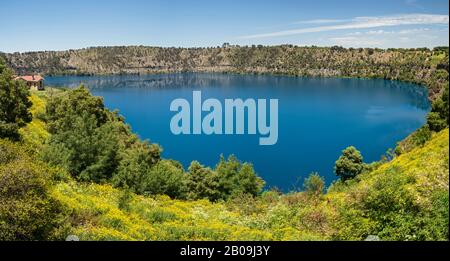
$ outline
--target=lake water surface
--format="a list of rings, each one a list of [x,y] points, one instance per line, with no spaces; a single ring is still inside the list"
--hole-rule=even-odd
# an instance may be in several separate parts
[[[311,172],[316,171],[326,178],[328,184],[336,179],[333,169],[334,163],[343,149],[351,144],[361,151],[366,162],[376,161],[390,148],[424,123],[429,106],[426,89],[412,84],[384,80],[321,78],[305,78],[278,76],[266,76],[200,73],[181,73],[177,74],[112,76],[64,76],[46,77],[46,85],[57,87],[75,87],[83,83],[96,95],[103,96],[107,108],[118,109],[139,136],[161,145],[164,149],[163,157],[177,159],[187,168],[192,160],[198,160],[203,164],[213,167],[218,161],[221,154],[227,155],[234,154],[241,160],[253,163],[257,172],[267,183],[267,187],[277,187],[285,191],[301,187],[303,180]],[[175,112],[169,111],[170,103],[177,98],[184,98],[191,102],[193,90],[202,90],[202,99],[213,98],[223,101],[228,98],[279,99],[279,133],[278,142],[272,146],[259,146],[259,135],[173,135],[170,129],[170,121]]]

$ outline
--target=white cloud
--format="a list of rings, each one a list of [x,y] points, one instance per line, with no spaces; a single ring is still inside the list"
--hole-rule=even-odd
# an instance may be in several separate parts
[[[392,33],[392,32],[381,30],[370,30],[372,31],[368,31],[367,34],[370,35],[379,35],[388,34]]]
[[[299,21],[292,24],[319,24],[336,23],[347,22],[350,20],[338,19],[313,19],[315,20],[311,20]]]
[[[371,47],[378,46],[384,44],[384,41],[380,39],[369,38],[367,37],[362,37],[346,36],[344,37],[336,37],[328,39],[330,40],[336,45],[350,47],[362,46],[367,47]]]
[[[393,47],[400,48],[426,47],[430,48],[443,45],[448,46],[448,29],[445,33],[441,30],[426,28],[410,28],[412,29],[396,30],[380,30],[360,31],[344,34],[343,36],[329,37],[325,42],[327,46],[334,45],[338,45],[346,47],[370,47],[389,48]]]
[[[417,29],[412,29],[402,30],[397,33],[402,34],[413,34],[426,32],[431,30],[428,28],[415,28]]]
[[[249,39],[268,38],[294,35],[319,32],[340,30],[363,29],[407,25],[419,25],[442,24],[448,25],[449,21],[449,15],[423,14],[406,14],[404,15],[389,16],[359,17],[353,18],[348,22],[339,24],[324,26],[311,27],[267,33],[242,36],[238,38],[245,39]]]

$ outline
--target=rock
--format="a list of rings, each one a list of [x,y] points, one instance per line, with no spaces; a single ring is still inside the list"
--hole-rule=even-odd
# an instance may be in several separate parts
[[[370,235],[363,241],[380,241],[380,238],[378,236],[374,235]]]

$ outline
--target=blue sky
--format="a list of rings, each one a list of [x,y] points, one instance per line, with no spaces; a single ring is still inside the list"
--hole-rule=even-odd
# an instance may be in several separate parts
[[[16,1],[0,0],[0,51],[7,52],[45,50],[62,50],[96,46],[129,45],[174,46],[195,47],[220,45],[225,42],[242,45],[260,44],[269,45],[283,44],[327,46],[338,45],[349,47],[432,47],[440,45],[449,45],[449,35],[448,0],[330,0],[298,1],[286,0],[258,1],[244,0],[236,1],[168,0],[86,1],[26,0]]]

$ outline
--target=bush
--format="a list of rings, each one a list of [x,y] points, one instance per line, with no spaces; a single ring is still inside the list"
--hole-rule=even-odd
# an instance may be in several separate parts
[[[444,91],[442,95],[433,102],[431,112],[428,114],[427,119],[427,123],[429,126],[430,130],[438,132],[439,131],[445,128],[449,125],[449,89],[448,84],[444,87]]]
[[[211,201],[215,201],[220,198],[219,185],[219,178],[216,172],[209,168],[205,167],[198,162],[194,160],[188,168],[187,189],[187,198],[192,200],[205,198]]]
[[[350,146],[343,150],[342,154],[339,158],[335,163],[334,172],[335,170],[336,175],[340,177],[344,181],[353,178],[364,171],[365,165],[363,162],[363,158],[360,152],[354,147]]]
[[[412,134],[411,138],[414,145],[416,146],[420,146],[424,145],[427,141],[431,139],[432,135],[432,133],[428,125],[424,125]]]
[[[248,163],[241,163],[234,155],[230,155],[226,161],[222,155],[220,160],[215,169],[218,175],[219,191],[222,199],[226,199],[234,195],[245,194],[249,194],[255,196],[260,193],[265,183],[255,172],[252,165]]]
[[[49,174],[49,170],[45,165],[33,162],[19,146],[0,140],[0,240],[42,240],[57,239],[62,237],[60,229],[63,227],[65,215],[64,208],[50,195],[50,186],[51,178]]]
[[[144,178],[141,188],[141,192],[144,194],[163,194],[169,196],[173,198],[185,198],[185,177],[183,171],[169,161],[165,160],[161,160],[152,167]]]
[[[118,160],[119,141],[114,128],[114,124],[110,123],[104,124],[100,127],[96,127],[97,123],[93,116],[84,113],[79,116],[67,115],[66,118],[72,118],[72,126],[71,130],[57,132],[52,135],[48,144],[44,149],[42,153],[42,158],[46,161],[65,168],[76,178],[87,181],[104,182],[110,179],[115,171]]]
[[[106,109],[101,98],[92,96],[84,86],[58,94],[49,100],[46,111],[46,118],[49,132],[52,134],[48,143],[43,150],[42,157],[45,161],[66,168],[72,176],[84,181],[105,182],[110,182],[112,178],[116,176],[114,183],[131,189],[137,192],[139,189],[134,187],[141,183],[140,179],[152,164],[159,160],[160,148],[156,145],[151,145],[140,141],[131,131],[129,126],[125,124],[122,117]],[[147,158],[151,158],[149,164],[143,164]],[[145,150],[140,152],[141,148]]]
[[[46,118],[49,131],[52,134],[64,133],[73,129],[73,120],[82,115],[86,115],[92,117],[92,121],[97,128],[108,121],[108,114],[104,106],[102,98],[93,96],[90,93],[88,89],[81,85],[80,87],[52,96],[49,100],[46,107]]]
[[[324,178],[320,176],[317,172],[314,172],[310,174],[308,178],[305,178],[303,186],[306,193],[312,195],[318,195],[322,194],[325,186]]]
[[[160,160],[160,148],[156,145],[151,145],[146,142],[137,142],[122,153],[120,162],[118,166],[117,173],[113,176],[112,183],[116,186],[126,188],[136,193],[144,193],[143,183],[151,168],[154,165]]]

